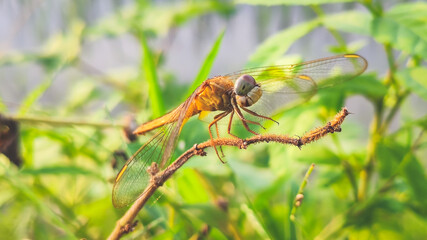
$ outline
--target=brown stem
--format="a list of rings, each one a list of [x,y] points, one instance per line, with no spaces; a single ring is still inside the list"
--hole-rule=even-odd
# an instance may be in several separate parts
[[[262,142],[278,142],[278,143],[294,145],[300,148],[304,145],[310,143],[319,139],[330,133],[339,132],[341,131],[341,125],[345,118],[349,113],[347,109],[343,108],[335,117],[332,121],[328,122],[325,126],[316,128],[308,132],[301,137],[290,137],[286,135],[267,134],[263,135],[257,135],[247,139],[229,138],[220,138],[208,141],[195,145],[180,156],[174,162],[161,172],[151,171],[152,176],[149,184],[142,194],[121,218],[117,221],[116,226],[108,239],[119,239],[122,235],[131,231],[135,225],[134,219],[145,204],[157,189],[161,186],[182,166],[192,157],[196,155],[205,156],[204,149],[209,147],[218,146],[233,146],[238,147],[241,149],[246,149],[249,145]],[[156,168],[157,167],[152,165],[151,169]]]

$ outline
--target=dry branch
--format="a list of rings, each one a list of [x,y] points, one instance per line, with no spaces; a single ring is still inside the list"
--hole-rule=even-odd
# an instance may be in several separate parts
[[[134,219],[148,200],[159,187],[163,185],[165,181],[171,177],[178,169],[192,157],[196,155],[205,156],[204,149],[213,146],[233,146],[238,147],[241,149],[246,149],[249,145],[262,142],[275,142],[294,145],[300,148],[304,145],[317,140],[330,133],[339,132],[341,131],[341,125],[345,118],[349,113],[347,109],[343,108],[332,120],[322,127],[317,128],[308,132],[301,137],[290,137],[286,135],[267,134],[261,135],[257,135],[247,139],[229,138],[222,138],[214,139],[213,141],[209,140],[200,144],[195,145],[184,153],[165,169],[159,173],[156,164],[154,164],[148,169],[152,177],[149,184],[142,194],[127,211],[123,217],[118,220],[115,228],[108,239],[119,239],[122,235],[132,231],[135,225]]]

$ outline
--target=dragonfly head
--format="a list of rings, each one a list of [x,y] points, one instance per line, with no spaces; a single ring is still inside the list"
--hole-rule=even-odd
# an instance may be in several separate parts
[[[262,95],[262,91],[260,87],[252,76],[245,74],[244,74],[237,79],[234,86],[234,91],[236,95],[236,99],[239,106],[244,107],[248,107],[252,105],[257,102]]]

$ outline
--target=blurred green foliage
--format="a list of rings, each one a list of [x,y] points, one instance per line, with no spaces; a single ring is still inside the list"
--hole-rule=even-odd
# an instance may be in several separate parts
[[[355,52],[364,47],[364,43],[346,43],[343,33],[360,35],[383,46],[389,69],[385,77],[371,72],[331,89],[325,89],[307,103],[278,114],[276,118],[281,124],[273,130],[290,135],[300,134],[328,121],[343,106],[347,97],[357,94],[368,99],[374,110],[369,130],[349,118],[342,127],[343,131],[300,149],[277,144],[261,144],[242,150],[225,148],[227,164],[221,164],[211,150],[206,157],[195,157],[176,173],[139,214],[136,229],[124,238],[173,239],[204,238],[217,239],[423,239],[427,234],[427,213],[426,142],[427,112],[412,105],[409,97],[415,96],[427,102],[427,16],[427,4],[423,2],[398,3],[386,9],[382,5],[387,1],[287,0],[264,1],[240,0],[236,3],[285,6],[300,5],[315,12],[318,17],[282,30],[261,43],[248,59],[247,67],[281,63],[287,60],[286,53],[291,45],[315,29],[326,28],[336,39],[336,45],[327,46],[334,54]],[[114,209],[111,202],[112,180],[117,172],[110,165],[114,150],[123,149],[130,155],[148,138],[142,136],[138,144],[125,144],[120,131],[120,117],[112,117],[111,112],[123,105],[129,106],[144,121],[156,116],[177,105],[188,95],[189,87],[178,84],[173,75],[162,68],[162,53],[150,45],[151,40],[164,37],[171,29],[183,26],[190,20],[206,14],[215,14],[226,17],[235,13],[237,5],[224,1],[186,1],[160,7],[147,1],[138,1],[117,9],[115,13],[90,26],[77,17],[71,18],[65,31],[51,37],[37,53],[18,52],[0,56],[0,67],[35,63],[45,71],[45,79],[22,102],[13,117],[21,121],[20,139],[25,165],[19,169],[0,156],[0,239],[105,239],[126,209]],[[58,73],[79,64],[83,43],[102,38],[114,38],[124,34],[131,34],[141,46],[141,65],[136,68],[105,73],[101,76],[80,76],[68,90],[66,100],[53,108],[38,108],[39,99],[51,86]],[[194,144],[208,139],[206,125],[194,118],[184,128],[175,155]],[[305,190],[305,197],[294,222],[289,219],[293,201],[304,174],[312,162],[316,167]],[[223,40],[223,31],[218,37],[194,81],[191,90],[207,77]],[[347,10],[331,14],[324,14],[322,3],[355,2],[365,7],[365,11]],[[91,122],[61,122],[54,119],[74,119],[82,115]],[[2,114],[12,115],[4,102],[0,101]],[[391,122],[398,118],[401,124],[391,129]],[[113,123],[109,128],[103,125],[105,119]]]

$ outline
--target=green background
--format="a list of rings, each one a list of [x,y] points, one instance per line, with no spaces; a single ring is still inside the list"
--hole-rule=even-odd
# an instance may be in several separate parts
[[[423,239],[427,234],[427,140],[425,132],[427,125],[427,3],[415,1],[276,0],[272,1],[241,0],[237,1],[108,1],[108,11],[102,11],[107,1],[62,1],[59,6],[51,5],[54,1],[21,1],[0,3],[3,18],[0,54],[0,112],[21,122],[19,138],[24,165],[19,169],[0,154],[0,239],[105,239],[127,209],[115,209],[111,202],[112,181],[118,171],[111,166],[114,151],[123,150],[130,155],[150,137],[144,136],[134,143],[127,144],[120,130],[125,118],[133,113],[138,124],[161,115],[179,104],[202,82],[209,77],[250,67],[290,63],[344,53],[360,53],[369,60],[369,68],[362,76],[329,89],[322,90],[308,102],[279,113],[274,117],[281,125],[266,124],[268,132],[300,136],[315,127],[325,124],[345,105],[352,113],[342,125],[343,132],[330,135],[302,148],[274,143],[264,143],[251,146],[245,150],[224,147],[226,164],[222,164],[210,148],[206,157],[194,157],[161,188],[139,214],[137,227],[124,238],[151,239],[334,239]],[[208,139],[207,124],[194,118],[185,125],[175,152],[176,156],[192,146]],[[294,198],[311,163],[317,164],[305,190],[302,205],[297,210],[295,223],[289,218]],[[242,137],[251,136],[240,130],[235,131]],[[233,29],[250,29],[251,34]],[[185,50],[189,47],[194,51],[176,51],[181,47]],[[191,36],[183,39],[179,34]]]

